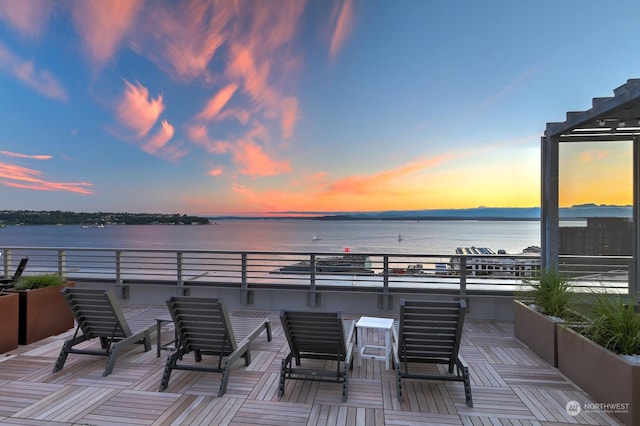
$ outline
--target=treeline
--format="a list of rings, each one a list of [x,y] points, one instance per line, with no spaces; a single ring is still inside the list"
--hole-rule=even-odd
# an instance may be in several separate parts
[[[31,211],[27,210],[9,211],[0,211],[0,224],[5,225],[98,225],[121,224],[131,225],[148,224],[208,224],[210,219],[202,217],[176,214],[125,213],[109,213],[105,212],[87,213],[82,213],[66,211]]]

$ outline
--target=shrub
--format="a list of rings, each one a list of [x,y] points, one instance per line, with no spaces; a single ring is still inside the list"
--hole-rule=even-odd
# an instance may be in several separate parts
[[[60,285],[63,283],[63,279],[59,275],[53,274],[41,274],[39,275],[35,275],[23,276],[19,279],[14,288],[20,290],[25,290],[49,287]]]
[[[604,293],[598,295],[593,302],[591,309],[590,320],[584,332],[585,336],[604,347],[618,354],[629,355],[640,354],[640,315],[635,312],[633,303],[626,303],[621,296],[614,296]]]
[[[567,309],[572,296],[570,289],[571,285],[570,280],[564,275],[553,269],[541,269],[534,277],[524,282],[531,288],[522,294],[533,303],[539,310],[542,314],[558,317],[563,317],[567,313]]]

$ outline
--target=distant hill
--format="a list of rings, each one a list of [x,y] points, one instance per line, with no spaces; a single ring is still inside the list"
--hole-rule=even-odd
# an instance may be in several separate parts
[[[290,219],[325,220],[540,220],[542,210],[538,207],[516,208],[479,207],[466,209],[399,210],[375,212],[317,212],[317,216],[310,216],[307,212],[305,217],[300,217],[300,212],[285,212],[272,214],[264,219]],[[560,209],[560,218],[565,219],[579,219],[591,217],[632,217],[632,206],[621,206],[585,204]],[[211,219],[253,219],[257,217],[242,217],[227,216],[223,217],[212,217]]]

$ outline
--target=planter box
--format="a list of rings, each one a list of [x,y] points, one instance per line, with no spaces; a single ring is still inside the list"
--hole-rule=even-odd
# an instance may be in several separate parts
[[[17,294],[9,293],[1,293],[0,298],[0,354],[15,350],[18,346],[18,315],[19,297]]]
[[[549,317],[538,312],[521,302],[514,300],[513,306],[514,312],[514,336],[526,345],[547,362],[555,367],[558,367],[557,350],[557,326],[559,322],[554,320]]]
[[[19,344],[29,344],[51,336],[60,334],[74,327],[74,317],[72,312],[64,298],[60,293],[64,286],[74,286],[75,282],[65,282],[63,285],[31,290],[9,290],[9,292],[19,294]]]
[[[607,404],[628,404],[628,410],[610,411],[627,425],[640,426],[640,364],[631,363],[627,359],[608,350],[567,327],[560,325],[558,329],[558,366],[560,371],[599,403]]]

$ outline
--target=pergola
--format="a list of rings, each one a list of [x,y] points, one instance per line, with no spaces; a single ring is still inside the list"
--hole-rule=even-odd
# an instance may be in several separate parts
[[[640,152],[638,145],[640,134],[640,79],[631,79],[625,84],[615,89],[613,97],[594,98],[590,109],[583,111],[567,112],[566,121],[547,123],[545,133],[541,140],[542,188],[542,220],[541,224],[542,266],[548,268],[559,265],[560,247],[559,218],[559,147],[561,143],[582,142],[611,142],[624,141],[631,142],[633,147],[633,223],[634,235],[632,247],[632,260],[629,270],[629,293],[634,294],[640,291],[637,280],[640,275],[638,256],[640,252],[640,227],[638,227],[638,211],[640,203],[640,191],[638,187],[640,180]]]

